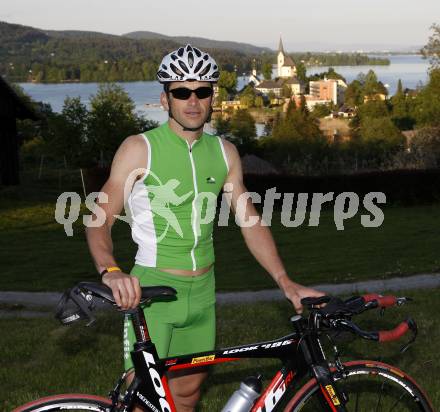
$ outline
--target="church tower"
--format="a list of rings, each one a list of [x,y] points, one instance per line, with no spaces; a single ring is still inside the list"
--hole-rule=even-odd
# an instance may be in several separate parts
[[[282,41],[281,35],[280,35],[278,51],[277,60],[277,69],[278,77],[282,77],[282,67],[284,66],[285,60],[285,54]]]
[[[290,78],[296,75],[296,67],[291,57],[285,53],[281,36],[280,37],[277,58],[277,74],[279,78]]]

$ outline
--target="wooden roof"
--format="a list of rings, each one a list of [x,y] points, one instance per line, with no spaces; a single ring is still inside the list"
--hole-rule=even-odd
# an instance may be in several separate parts
[[[5,117],[14,117],[19,119],[23,119],[40,120],[40,119],[37,113],[26,100],[19,96],[17,93],[8,83],[1,75],[0,77],[0,116]]]
[[[268,174],[277,174],[278,172],[275,167],[272,166],[269,162],[254,155],[250,155],[246,154],[241,159],[242,163],[243,173],[248,174],[257,174],[261,175]]]

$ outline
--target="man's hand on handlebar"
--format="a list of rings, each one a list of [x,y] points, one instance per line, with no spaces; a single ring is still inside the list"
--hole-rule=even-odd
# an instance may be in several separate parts
[[[292,281],[287,277],[279,281],[279,286],[283,291],[286,297],[293,305],[297,313],[300,314],[303,312],[303,307],[301,303],[301,299],[308,297],[317,297],[324,296],[325,294],[317,290],[307,287],[301,285],[297,283]]]
[[[116,304],[123,310],[133,309],[138,306],[141,298],[141,290],[138,278],[118,271],[116,272],[105,273],[102,278],[102,283],[109,287],[112,291]]]

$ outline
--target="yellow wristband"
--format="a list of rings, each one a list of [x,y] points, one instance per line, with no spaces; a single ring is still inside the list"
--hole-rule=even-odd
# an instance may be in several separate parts
[[[107,273],[115,272],[118,271],[122,272],[122,271],[119,267],[115,266],[113,267],[109,267],[104,269],[101,273],[101,277]]]

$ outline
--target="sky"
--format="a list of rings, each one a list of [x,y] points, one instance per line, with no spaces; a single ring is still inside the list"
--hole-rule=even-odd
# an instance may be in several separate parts
[[[440,23],[440,0],[313,0],[309,1],[287,0],[179,0],[158,1],[148,0],[77,0],[73,1],[57,0],[3,0],[0,9],[0,21],[54,30],[83,30],[117,34],[146,30],[173,36],[178,35],[198,36],[218,40],[232,40],[276,49],[281,33],[286,51],[307,50],[380,50],[414,48],[425,44],[430,34],[429,27],[435,22]]]

